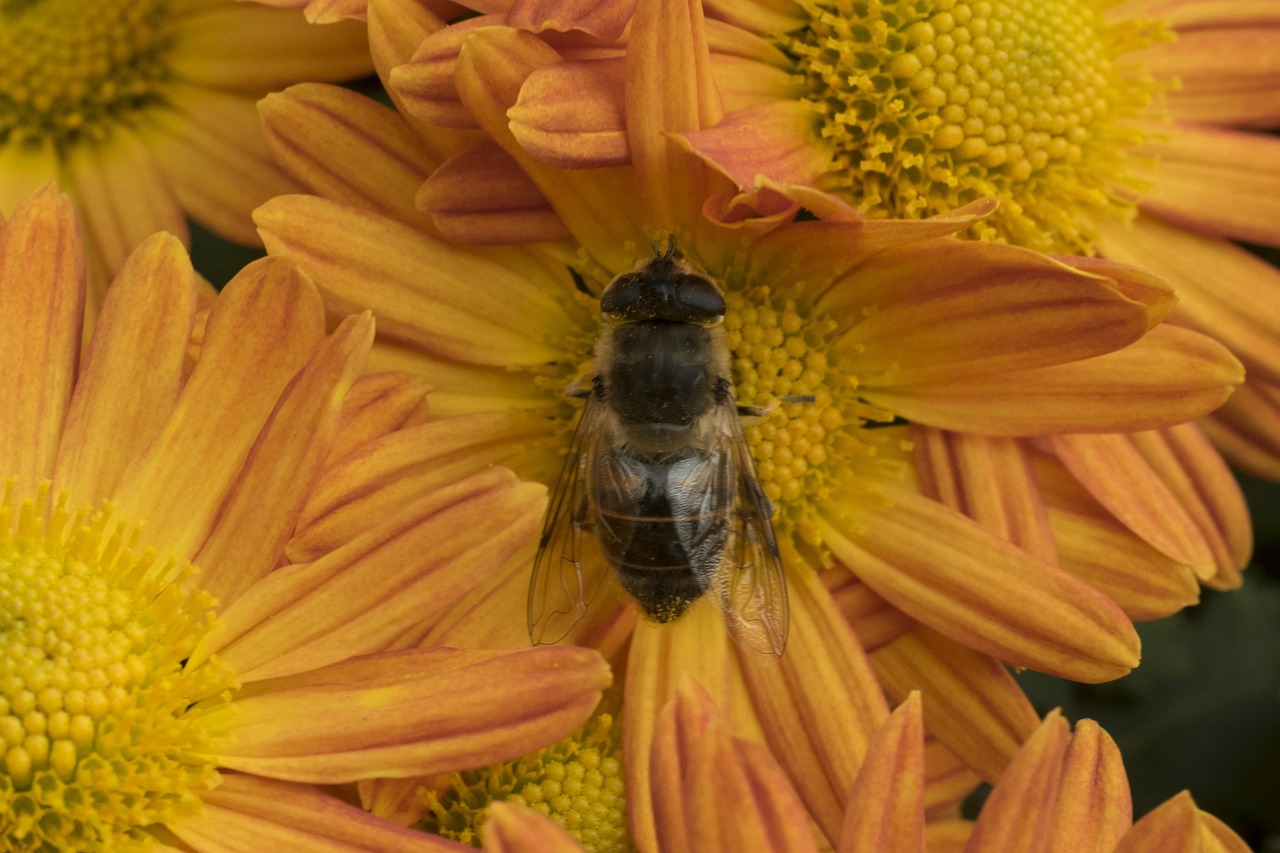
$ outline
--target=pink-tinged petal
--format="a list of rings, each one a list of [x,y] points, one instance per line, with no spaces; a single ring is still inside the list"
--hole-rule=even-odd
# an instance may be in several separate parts
[[[631,162],[646,193],[651,219],[668,228],[687,228],[695,224],[704,200],[717,189],[712,175],[701,163],[682,150],[667,134],[698,130],[718,124],[724,114],[712,75],[701,4],[697,1],[640,0],[637,4],[626,55],[626,78],[625,105]]]
[[[343,401],[338,433],[335,437],[328,461],[329,466],[342,459],[361,446],[398,430],[417,425],[425,421],[427,412],[426,396],[431,387],[425,376],[399,371],[388,371],[367,374],[359,378],[349,391]]]
[[[532,267],[515,268],[504,262],[512,253],[492,255],[451,245],[377,214],[313,196],[290,196],[273,200],[256,211],[255,218],[270,252],[292,255],[325,293],[327,310],[340,316],[369,309],[374,312],[380,335],[419,345],[433,354],[478,364],[499,366],[538,363],[555,359],[560,351],[533,333],[565,326],[566,318],[551,289],[559,285],[544,268],[539,279],[524,275]]]
[[[924,784],[925,780],[924,735],[920,693],[912,692],[873,736],[864,762],[849,796],[849,803],[837,847],[837,853],[858,853],[863,850],[881,853],[922,853],[926,850],[924,830]]]
[[[1084,682],[1106,681],[1124,675],[1139,662],[1139,640],[1129,620],[1110,599],[1064,572],[1035,559],[1012,544],[988,534],[973,521],[926,498],[886,487],[876,499],[859,501],[857,542],[825,520],[819,526],[832,553],[881,595],[908,614],[960,643],[1010,663]]]
[[[332,446],[345,395],[363,368],[375,332],[372,319],[368,313],[345,320],[308,366],[289,384],[250,452],[241,473],[221,509],[207,540],[193,561],[204,568],[200,584],[226,606],[277,566]]]
[[[1233,353],[1243,361],[1251,380],[1260,376],[1280,383],[1280,272],[1251,253],[1224,240],[1205,237],[1141,214],[1129,227],[1113,226],[1104,231],[1103,251],[1110,257],[1141,266],[1167,278],[1177,289],[1180,302],[1174,317],[1181,323],[1229,343]]]
[[[625,59],[619,58],[563,62],[542,67],[531,73],[521,88],[517,102],[508,112],[511,132],[523,148],[539,161],[561,168],[590,168],[627,164],[630,158],[624,108]]]
[[[911,435],[917,472],[923,493],[949,507],[974,519],[987,530],[1019,546],[1046,563],[1057,564],[1057,554],[1046,508],[1036,485],[1028,453],[1019,442],[1005,438],[951,432],[913,425]]]
[[[1207,437],[1216,444],[1234,465],[1256,476],[1280,481],[1280,386],[1268,381],[1249,382],[1242,386],[1226,404],[1199,423]]]
[[[434,227],[448,239],[475,245],[495,245],[563,240],[571,235],[538,186],[513,158],[493,140],[485,140],[445,162],[422,187],[415,199],[417,207],[430,216]]]
[[[478,126],[476,118],[461,100],[455,73],[462,47],[473,33],[481,29],[503,25],[502,17],[481,16],[458,22],[430,35],[420,43],[410,62],[391,70],[388,79],[389,88],[403,109],[416,118],[445,128],[474,129]]]
[[[141,130],[167,176],[183,209],[201,224],[225,238],[252,246],[260,243],[250,218],[252,210],[273,196],[296,191],[296,186],[279,172],[266,149],[253,96],[175,85],[170,97],[182,110],[149,113],[151,122]]]
[[[893,641],[907,632],[916,624],[912,619],[879,596],[867,585],[841,566],[836,566],[832,570],[819,573],[836,607],[853,629],[861,646],[869,653]]]
[[[1138,341],[1119,351],[1081,361],[1041,368],[888,388],[861,387],[863,398],[913,422],[959,431],[996,435],[1025,436],[1056,433],[1129,432],[1161,428],[1193,419],[1220,407],[1243,379],[1243,367],[1221,344],[1205,335],[1165,324],[1155,328]]]
[[[332,81],[349,80],[369,73],[371,66],[364,26],[352,21],[316,27],[294,12],[275,10],[247,3],[214,7],[189,16],[176,35],[169,66],[176,76],[186,82],[213,89],[263,92],[280,89],[299,80]]]
[[[1198,809],[1190,793],[1184,790],[1172,797],[1137,821],[1115,849],[1114,853],[1249,853],[1249,846],[1228,827],[1212,815]]]
[[[522,443],[543,437],[547,428],[534,416],[509,410],[443,418],[391,434],[365,445],[325,472],[314,488],[298,522],[297,533],[287,552],[294,562],[308,562],[345,543],[409,503],[495,465],[509,465]]]
[[[366,15],[368,0],[311,0],[305,3],[304,14],[309,24],[330,24],[347,20],[363,20]]]
[[[67,416],[54,475],[54,493],[65,489],[71,496],[73,505],[94,505],[113,492],[128,463],[159,434],[168,421],[181,389],[187,345],[190,339],[196,301],[192,267],[182,243],[171,234],[156,234],[142,243],[126,261],[104,301]]]
[[[1202,233],[1267,245],[1280,245],[1280,139],[1260,134],[1182,124],[1170,131],[1157,129],[1143,151],[1157,157],[1159,166],[1150,172],[1150,186],[1144,189],[1140,200],[1143,211]]]
[[[1170,114],[1175,120],[1247,127],[1267,128],[1280,122],[1280,70],[1274,61],[1274,46],[1280,38],[1280,26],[1252,26],[1180,33],[1176,41],[1157,45],[1143,52],[1142,59],[1156,79],[1179,79],[1181,86],[1167,95]]]
[[[219,786],[201,794],[201,808],[166,821],[165,825],[190,848],[205,853],[240,853],[251,850],[301,850],[331,853],[369,853],[393,850],[408,853],[465,853],[473,848],[387,822],[308,786],[235,773],[223,773]]]
[[[364,654],[388,648],[404,632],[418,625],[429,626],[498,568],[535,532],[545,505],[543,486],[518,482],[508,470],[496,468],[441,489],[413,503],[346,546],[310,564],[293,566],[272,572],[221,613],[218,626],[192,656],[196,662],[216,653],[244,680],[278,677],[329,664],[354,654]]]
[[[743,674],[768,745],[790,777],[810,814],[830,840],[839,838],[848,796],[873,735],[889,714],[886,701],[865,654],[820,580],[810,571],[789,577],[791,616],[787,650],[775,666],[763,666],[751,659],[741,661]]]
[[[831,154],[814,139],[811,128],[816,115],[811,108],[797,101],[776,101],[743,109],[730,114],[713,127],[676,134],[694,153],[742,187],[756,186],[758,176],[764,176],[779,185],[812,185],[824,174],[830,163]]]
[[[1066,468],[1102,506],[1145,541],[1177,562],[1190,566],[1199,577],[1206,578],[1214,574],[1216,568],[1210,546],[1192,518],[1128,434],[1048,436],[1045,441]]]
[[[164,430],[124,473],[113,498],[123,516],[147,522],[143,539],[180,559],[189,559],[206,539],[217,511],[236,480],[254,442],[288,382],[314,353],[324,336],[323,310],[318,292],[290,260],[267,258],[249,265],[226,286],[208,316],[200,356]]]
[[[620,38],[631,18],[636,4],[636,0],[540,0],[513,0],[506,22],[512,26],[536,32],[551,30],[562,32],[573,30],[580,31],[606,42]]]
[[[899,387],[1060,364],[1110,352],[1139,339],[1149,326],[1147,307],[1124,294],[1101,270],[1081,273],[1045,256],[999,244],[942,240],[885,251],[874,263],[844,281],[823,300],[834,316],[851,318],[853,325],[842,335],[837,348],[855,358],[859,377],[865,388]],[[1117,277],[1126,271],[1116,267]],[[865,317],[861,309],[874,311]]]
[[[71,201],[50,182],[19,204],[0,236],[0,356],[6,366],[6,379],[0,386],[0,468],[6,477],[16,475],[18,495],[31,493],[39,481],[51,476],[75,381],[81,344],[85,297],[85,267],[83,246]]]
[[[86,237],[112,274],[120,269],[129,253],[150,235],[160,231],[174,233],[184,244],[189,242],[186,218],[163,167],[143,139],[127,127],[120,127],[98,145],[73,147],[65,165],[85,224]]]
[[[489,853],[582,853],[583,849],[567,832],[556,823],[527,807],[507,802],[494,802],[488,806],[482,833],[485,849]]]
[[[969,649],[921,625],[911,632],[873,654],[870,660],[889,698],[903,701],[914,691],[922,691],[926,697],[924,712],[929,731],[986,781],[994,783],[1039,723],[1039,716],[1005,667],[992,657]]]
[[[1076,853],[1110,853],[1132,823],[1132,810],[1128,783],[1117,747],[1107,733],[1090,720],[1081,720],[1072,736],[1065,721],[1055,710],[1046,719],[995,786],[974,827],[965,853],[1003,853],[1007,851],[1058,851]]]
[[[607,664],[595,651],[576,647],[546,647],[513,651],[411,650],[353,659],[295,676],[262,683],[239,695],[227,709],[209,714],[227,714],[228,737],[219,745],[219,762],[225,767],[293,781],[337,783],[369,778],[438,774],[484,766],[527,754],[568,734],[589,716],[612,679]]]
[[[817,851],[803,806],[782,770],[764,746],[734,735],[709,696],[689,679],[682,679],[680,689],[658,718],[650,760],[654,770],[654,800],[675,807],[664,813],[663,851],[738,851],[758,849],[783,852]],[[666,839],[676,839],[668,849]]]
[[[268,95],[258,103],[267,149],[283,171],[310,193],[372,211],[420,228],[429,222],[415,206],[408,188],[419,185],[440,163],[423,150],[420,138],[392,109],[341,87],[318,84],[299,84],[281,93]]]

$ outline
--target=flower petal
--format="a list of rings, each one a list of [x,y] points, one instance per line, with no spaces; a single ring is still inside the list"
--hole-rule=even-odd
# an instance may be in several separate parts
[[[1280,480],[1280,386],[1264,380],[1244,384],[1226,404],[1200,423],[1205,433],[1235,465],[1259,477]]]
[[[606,42],[620,38],[631,19],[637,0],[523,0],[514,0],[508,15],[508,24],[537,32],[548,30],[563,32],[574,30],[580,31]]]
[[[527,807],[513,803],[498,801],[487,806],[485,821],[482,832],[485,850],[489,853],[582,853],[583,849],[567,832],[556,823]]]
[[[391,849],[408,853],[464,853],[472,848],[385,821],[308,786],[234,773],[223,773],[220,786],[201,794],[201,808],[167,821],[165,825],[192,849],[207,853],[237,853],[248,850],[303,850],[330,853],[372,853]]]
[[[514,651],[411,650],[364,657],[257,685],[226,708],[229,734],[219,747],[219,763],[229,768],[295,781],[340,783],[365,778],[437,774],[484,766],[531,752],[568,734],[588,717],[612,679],[607,665],[595,651],[574,647],[544,647]]]
[[[869,653],[891,642],[911,629],[917,623],[908,616],[886,601],[850,572],[841,570],[823,571],[821,576],[831,595],[834,604],[853,629],[863,649]]]
[[[345,320],[306,368],[290,383],[250,451],[241,474],[219,512],[208,540],[203,544],[194,561],[204,569],[200,585],[216,596],[224,607],[276,567],[332,446],[345,395],[363,368],[374,334],[374,324],[368,312]]]
[[[342,87],[310,83],[292,86],[282,93],[268,95],[257,103],[267,149],[285,173],[313,194],[369,210],[419,228],[429,225],[429,219],[415,207],[405,188],[419,185],[440,163],[423,149],[420,138],[393,110]]]
[[[57,459],[54,494],[65,488],[71,496],[73,505],[98,503],[104,495],[111,495],[130,460],[157,437],[168,421],[178,398],[196,305],[194,274],[185,249],[177,237],[161,233],[148,238],[130,255],[105,298],[68,414]]]
[[[920,693],[913,691],[876,732],[869,746],[868,753],[848,798],[849,802],[836,853],[854,853],[873,850],[879,853],[925,853],[924,818],[924,726],[922,718]]]
[[[354,655],[380,651],[413,625],[430,625],[498,568],[534,531],[544,510],[544,486],[518,482],[508,470],[494,468],[446,487],[417,500],[348,545],[312,563],[278,570],[264,578],[220,614],[219,624],[191,656],[197,662],[216,652],[245,681],[292,674]]]
[[[788,649],[775,666],[766,667],[753,660],[742,660],[743,676],[770,749],[784,767],[811,815],[830,840],[839,838],[848,796],[876,729],[888,718],[888,706],[864,653],[820,580],[810,571],[789,578],[791,609]]]
[[[269,258],[250,264],[227,285],[209,313],[200,356],[164,430],[124,473],[113,499],[125,517],[147,521],[144,539],[181,559],[189,559],[208,536],[217,511],[237,477],[254,442],[288,382],[313,354],[324,335],[322,307],[314,287],[289,259]]]
[[[1205,335],[1163,324],[1124,349],[1082,361],[1008,373],[969,377],[890,388],[862,387],[863,397],[911,421],[958,431],[998,435],[1025,436],[1050,433],[1129,432],[1160,428],[1190,420],[1221,406],[1244,377],[1241,365],[1223,346]]]
[[[1176,120],[1247,127],[1270,127],[1280,122],[1280,72],[1274,62],[1274,46],[1280,38],[1280,26],[1251,26],[1182,32],[1176,41],[1159,44],[1144,51],[1142,57],[1149,73],[1157,79],[1178,79],[1182,85],[1167,96],[1171,116]]]
[[[532,72],[521,87],[518,100],[508,112],[514,137],[532,156],[543,162],[562,168],[591,168],[627,164],[630,158],[624,106],[625,60],[621,57],[605,59],[561,62],[541,67]]]
[[[410,61],[392,69],[388,77],[388,89],[402,109],[412,116],[433,125],[455,129],[473,129],[478,126],[476,118],[460,98],[455,72],[463,44],[479,29],[503,25],[503,16],[482,15],[455,23],[426,36],[417,47]]]
[[[914,691],[923,691],[927,699],[923,712],[930,732],[987,782],[995,782],[1040,721],[1029,700],[1003,665],[990,656],[973,651],[922,625],[874,653],[870,660],[889,697],[903,701]]]
[[[559,285],[544,268],[539,279],[531,276],[531,265],[516,267],[506,262],[513,252],[489,254],[452,245],[374,213],[312,196],[290,196],[273,200],[256,211],[255,217],[270,253],[293,255],[325,293],[327,310],[340,315],[372,309],[381,335],[413,343],[441,356],[484,365],[536,364],[555,359],[560,352],[531,331],[547,332],[565,326],[567,318],[552,294]]]
[[[417,425],[425,420],[427,411],[425,398],[430,389],[426,376],[402,371],[386,371],[375,373],[367,373],[359,378],[344,398],[338,433],[331,449],[327,467],[344,458],[361,446],[401,429]]]
[[[822,146],[816,143],[810,128],[815,114],[811,108],[796,99],[756,105],[731,113],[713,127],[676,134],[695,153],[743,188],[755,186],[759,175],[766,176],[778,185],[813,185],[824,173],[832,155]]]
[[[827,521],[819,522],[825,540],[833,554],[886,599],[913,617],[965,645],[1005,661],[1079,681],[1096,682],[1119,677],[1138,664],[1139,640],[1130,622],[1113,602],[1087,585],[983,530],[973,521],[921,496],[882,487],[883,499],[859,501],[857,544]]]
[[[1184,790],[1163,803],[1134,824],[1115,849],[1115,853],[1167,853],[1171,851],[1183,851],[1201,853],[1249,853],[1249,846],[1216,817],[1198,809],[1190,793]]]
[[[18,205],[0,237],[0,356],[6,366],[6,381],[0,384],[0,470],[17,478],[18,495],[34,494],[37,482],[53,474],[55,458],[74,386],[79,357],[85,301],[85,270],[84,251],[72,203],[50,182]]]

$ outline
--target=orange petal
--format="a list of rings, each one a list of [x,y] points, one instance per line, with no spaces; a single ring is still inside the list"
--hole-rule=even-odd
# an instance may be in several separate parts
[[[1248,382],[1239,389],[1226,404],[1199,423],[1205,433],[1237,467],[1262,478],[1280,480],[1280,385],[1265,381]]]
[[[702,737],[711,721],[718,718],[718,711],[704,689],[690,676],[684,675],[657,720],[653,733],[652,747],[649,753],[650,792],[656,837],[662,839],[661,849],[666,853],[693,853],[690,840],[691,824],[690,804],[684,796],[685,774],[696,744]]]
[[[884,597],[907,614],[967,646],[1010,663],[1085,682],[1105,681],[1123,675],[1139,662],[1139,640],[1129,620],[1110,599],[1062,571],[1036,560],[1015,546],[982,530],[975,522],[919,495],[883,488],[883,498],[859,502],[857,544],[827,521],[819,523],[825,540],[835,556]]]
[[[505,651],[410,650],[360,657],[298,675],[255,684],[224,709],[209,714],[227,714],[228,737],[219,745],[219,761],[225,767],[288,780],[335,783],[367,778],[438,774],[485,766],[529,753],[568,734],[588,717],[611,680],[609,668],[596,651],[568,646]]]
[[[340,316],[372,309],[381,335],[412,343],[441,356],[477,364],[501,366],[540,363],[557,358],[560,350],[543,341],[540,335],[565,326],[568,321],[553,292],[560,285],[544,269],[537,279],[527,275],[532,265],[520,267],[504,262],[513,253],[491,254],[455,246],[368,211],[310,196],[290,196],[273,200],[256,211],[255,218],[272,254],[292,254],[325,293],[327,310]]]
[[[1115,853],[1249,853],[1249,846],[1229,828],[1215,817],[1198,809],[1190,793],[1184,789],[1137,821],[1115,849]]]
[[[989,783],[995,781],[1040,722],[1029,700],[1003,665],[990,656],[973,651],[925,627],[920,626],[872,655],[871,662],[889,697],[903,701],[914,691],[923,691],[927,699],[924,712],[929,731]]]
[[[513,136],[531,155],[543,162],[562,168],[587,168],[622,165],[630,161],[624,105],[625,60],[618,58],[555,63],[534,70],[521,87],[518,100],[508,112]]]
[[[245,681],[291,674],[353,656],[383,650],[403,632],[417,625],[429,626],[492,573],[534,532],[545,506],[543,486],[518,482],[508,470],[495,468],[422,497],[346,546],[310,564],[281,569],[267,576],[220,614],[219,625],[192,656],[197,662],[216,652]]]
[[[201,585],[217,597],[224,607],[276,567],[332,446],[345,394],[363,368],[374,334],[373,318],[368,313],[348,318],[287,388],[250,451],[242,471],[221,509],[211,532],[194,561],[204,569]]]
[[[487,806],[485,821],[482,831],[484,849],[490,853],[582,853],[583,849],[567,832],[556,823],[527,807],[512,803],[497,801]]]
[[[924,726],[921,715],[921,701],[919,692],[912,692],[875,734],[851,792],[836,853],[856,853],[860,851],[877,851],[881,853],[925,853],[924,818]]]
[[[1167,95],[1171,117],[1182,121],[1264,128],[1280,123],[1280,74],[1274,64],[1274,46],[1280,38],[1280,26],[1251,26],[1246,28],[1227,28],[1179,33],[1178,40],[1157,45],[1143,52],[1143,61],[1155,79],[1179,79],[1181,86]]]
[[[423,376],[401,371],[387,371],[375,373],[367,373],[359,378],[343,400],[338,434],[335,438],[326,467],[330,467],[363,445],[401,429],[420,424],[426,418],[427,408],[425,398],[430,389],[427,379]]]
[[[417,45],[411,60],[394,68],[387,79],[392,96],[407,113],[430,124],[452,129],[473,129],[478,126],[476,118],[460,98],[455,72],[463,44],[478,30],[503,24],[503,16],[482,15],[452,24],[429,35]]]
[[[865,655],[819,579],[810,572],[792,573],[790,580],[790,630],[787,650],[775,666],[763,666],[752,660],[742,661],[743,675],[769,747],[788,774],[808,810],[830,840],[839,838],[847,799],[874,733],[888,716],[888,706]]]
[[[756,33],[783,33],[797,30],[808,24],[808,20],[794,3],[775,0],[705,0],[704,5],[709,15]]]
[[[0,402],[0,468],[6,476],[17,476],[17,495],[33,493],[38,481],[51,476],[76,377],[82,333],[85,296],[85,257],[71,202],[50,182],[18,205],[0,237],[0,354],[7,371]]]
[[[455,17],[457,7],[446,0],[433,0],[426,2],[405,0],[357,0],[367,6],[366,20],[369,48],[378,76],[386,90],[393,68],[410,63],[415,52],[429,36],[448,28],[446,19]],[[434,152],[436,141],[454,135],[442,128],[432,139],[423,139],[423,144]],[[399,95],[391,95],[393,102],[400,108]],[[400,113],[406,114],[402,107]]]
[[[473,245],[524,243],[561,240],[570,236],[565,225],[537,185],[512,157],[492,140],[486,140],[445,162],[423,186],[416,199],[417,206],[431,216],[434,228],[450,239]]]
[[[924,494],[971,518],[996,535],[1014,543],[1046,563],[1057,565],[1057,553],[1047,511],[1035,482],[1027,451],[1016,441],[1003,438],[950,432],[913,425],[911,435],[917,472]]]
[[[66,489],[75,504],[95,505],[114,489],[130,460],[157,436],[168,421],[179,394],[196,303],[191,264],[180,241],[170,234],[155,234],[133,251],[106,296],[69,410],[59,450],[55,476],[55,492]]]
[[[323,311],[317,291],[291,261],[268,257],[245,268],[223,289],[208,318],[200,356],[164,430],[155,441],[125,472],[113,499],[125,517],[147,521],[145,540],[182,559],[189,559],[207,537],[217,511],[237,477],[254,442],[285,387],[324,339]]]
[[[713,127],[676,134],[693,152],[731,179],[741,188],[756,186],[758,175],[764,175],[778,185],[814,185],[824,173],[830,161],[830,153],[817,142],[812,132],[814,111],[797,100],[764,103],[731,113]]]
[[[1265,1],[1249,0],[1211,0],[1189,3],[1184,0],[1130,0],[1121,6],[1125,18],[1137,16],[1158,18],[1180,30],[1204,29],[1218,26],[1260,24],[1280,24],[1280,10]]]
[[[926,785],[924,795],[926,825],[959,818],[964,802],[982,784],[982,780],[943,744],[930,734],[926,733],[925,750]]]
[[[420,138],[393,110],[343,87],[307,83],[294,86],[282,93],[268,95],[257,103],[267,147],[282,170],[310,193],[372,211],[419,228],[429,221],[415,206],[407,189],[419,185],[440,163],[423,149]],[[359,168],[335,168],[335,164],[357,164]]]
[[[508,15],[508,24],[537,32],[548,30],[563,32],[578,30],[603,41],[612,41],[621,37],[631,18],[635,5],[635,0],[548,0],[514,0]]]
[[[370,850],[394,850],[406,853],[464,853],[472,848],[385,821],[308,786],[234,773],[222,773],[219,786],[200,795],[201,808],[166,821],[165,826],[190,847],[203,853],[234,853],[247,850],[322,850],[334,853],[366,853]]]
[[[1150,186],[1142,190],[1141,207],[1145,211],[1198,232],[1268,245],[1280,245],[1280,143],[1280,139],[1258,133],[1241,132],[1181,124],[1170,130],[1161,127],[1143,147],[1158,159],[1158,166],[1150,174]],[[1280,29],[1272,31],[1280,38]]]
[[[871,652],[891,642],[908,631],[915,625],[915,621],[886,601],[853,574],[841,566],[836,566],[831,570],[820,573],[836,607],[853,629],[864,651]]]
[[[1138,341],[1119,351],[1076,362],[1028,370],[893,387],[862,386],[863,397],[909,420],[956,431],[1018,436],[1052,433],[1131,432],[1164,427],[1190,420],[1220,407],[1244,378],[1241,366],[1222,345],[1204,335],[1165,324],[1155,328]]]

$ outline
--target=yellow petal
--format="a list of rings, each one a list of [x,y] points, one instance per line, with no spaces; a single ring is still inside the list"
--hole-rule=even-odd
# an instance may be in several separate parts
[[[345,320],[311,362],[287,388],[251,450],[240,475],[221,508],[209,537],[196,556],[195,563],[203,568],[201,584],[225,606],[276,567],[333,443],[345,394],[363,368],[375,332],[371,316],[367,313]]]
[[[201,794],[201,807],[164,823],[182,842],[205,853],[230,853],[247,850],[322,850],[332,853],[365,853],[371,849],[403,851],[407,853],[464,853],[472,848],[392,824],[308,786],[234,773],[223,773],[218,787]]]
[[[123,516],[147,521],[145,540],[180,559],[189,559],[206,539],[217,511],[236,480],[254,442],[288,382],[313,354],[324,335],[322,306],[316,290],[290,260],[267,258],[245,267],[222,291],[208,318],[200,356],[168,422],[157,439],[124,473],[114,498]]]
[[[197,662],[216,652],[244,681],[286,675],[386,648],[405,631],[417,625],[429,626],[492,573],[534,532],[546,504],[542,485],[518,482],[508,470],[493,468],[418,499],[343,548],[309,564],[278,570],[263,579],[221,613],[218,626],[191,656]]]
[[[567,832],[556,823],[525,806],[499,801],[488,805],[482,833],[485,849],[489,853],[582,853],[582,849]]]
[[[1039,718],[1028,699],[1003,665],[989,656],[973,651],[921,625],[872,655],[871,662],[889,697],[903,700],[916,690],[925,692],[924,714],[930,732],[989,783],[995,781],[1039,723]]]
[[[924,729],[919,692],[912,692],[874,735],[865,760],[849,796],[849,804],[837,847],[837,853],[857,853],[861,851],[877,851],[881,853],[925,853],[924,818]]]
[[[612,679],[607,665],[595,651],[574,647],[544,647],[514,651],[411,650],[357,658],[296,676],[257,684],[223,712],[230,732],[219,748],[219,763],[233,769],[295,781],[335,783],[370,778],[446,773],[505,761],[554,742],[583,723]]]
[[[0,394],[0,470],[17,477],[18,495],[32,493],[38,481],[51,476],[76,377],[82,333],[85,297],[85,257],[71,202],[51,182],[19,204],[0,236],[0,355],[7,370]]]
[[[919,495],[884,488],[884,499],[859,502],[859,529],[856,540],[824,520],[821,524],[823,536],[835,556],[880,594],[904,612],[964,645],[1005,661],[1079,681],[1094,682],[1120,677],[1139,662],[1139,640],[1129,620],[1113,602],[1087,585],[982,530],[975,522]]]

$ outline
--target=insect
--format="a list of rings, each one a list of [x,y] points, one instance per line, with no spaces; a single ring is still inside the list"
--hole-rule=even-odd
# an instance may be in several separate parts
[[[596,372],[589,389],[575,395],[586,399],[566,463],[554,490],[536,556],[528,600],[529,632],[534,643],[554,643],[563,638],[599,599],[611,575],[649,618],[662,623],[674,621],[704,595],[714,599],[738,645],[766,655],[782,655],[788,631],[787,588],[771,520],[772,507],[759,485],[740,417],[763,412],[736,406],[729,376],[729,351],[722,327],[726,303],[716,284],[692,268],[677,251],[673,240],[668,248],[616,278],[605,289],[600,302],[603,324],[595,355]]]

